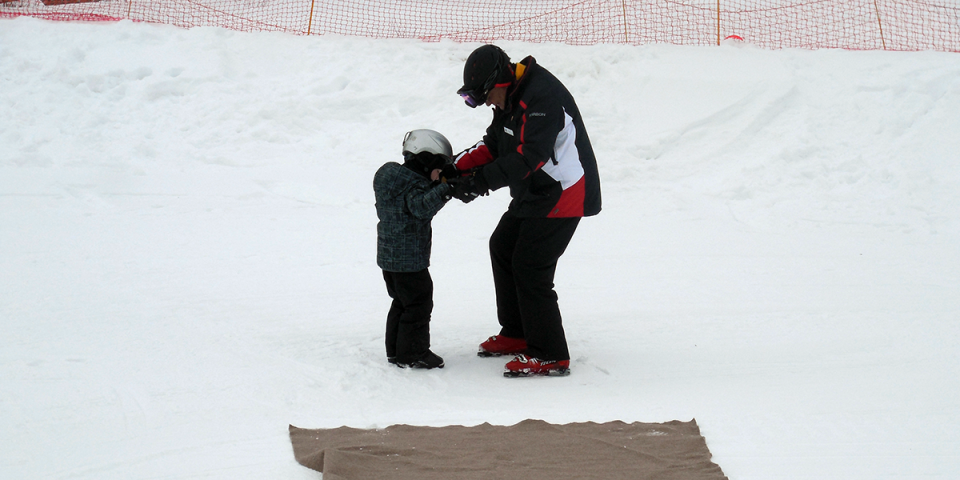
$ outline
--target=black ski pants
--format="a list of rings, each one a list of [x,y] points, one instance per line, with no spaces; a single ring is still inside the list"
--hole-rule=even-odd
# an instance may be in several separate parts
[[[387,357],[396,357],[399,362],[406,363],[414,361],[427,352],[430,346],[430,333],[429,324],[433,307],[433,283],[428,268],[417,272],[394,272],[382,271],[388,294],[393,300],[387,316],[385,343]]]
[[[559,257],[563,254],[578,226],[580,218],[518,218],[507,212],[501,219],[489,241],[497,301],[498,319],[502,328],[500,334],[511,338],[524,338],[527,343],[527,355],[545,360],[570,360],[558,303],[558,297],[554,289],[554,278]]]

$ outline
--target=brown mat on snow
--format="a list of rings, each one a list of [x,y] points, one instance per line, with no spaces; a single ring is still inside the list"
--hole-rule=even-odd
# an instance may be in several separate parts
[[[625,480],[651,479],[664,480],[727,480],[721,468],[711,461],[711,455],[695,421],[658,423],[625,423],[618,421],[599,424],[591,422],[556,425],[537,420],[527,420],[512,426],[493,426],[486,423],[476,426],[424,427],[397,425],[378,430],[364,430],[347,427],[311,430],[289,426],[295,458],[300,464],[323,473],[323,480],[564,480],[568,479]]]

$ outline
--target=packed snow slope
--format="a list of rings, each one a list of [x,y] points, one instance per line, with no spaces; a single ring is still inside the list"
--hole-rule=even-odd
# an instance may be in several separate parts
[[[382,163],[399,160],[402,134],[417,127],[440,130],[460,150],[478,141],[491,116],[487,108],[467,109],[458,96],[463,60],[478,45],[240,32],[131,23],[54,23],[24,18],[0,21],[0,436],[0,477],[7,479],[316,479],[320,475],[295,464],[287,436],[288,423],[307,428],[348,426],[513,424],[529,417],[553,422],[697,420],[716,461],[731,479],[956,479],[960,469],[960,54],[766,50],[739,43],[711,47],[501,44],[516,60],[530,54],[567,84],[579,103],[599,161],[605,205],[601,215],[584,220],[560,264],[556,282],[571,350],[572,375],[561,378],[507,379],[500,374],[505,360],[477,358],[476,344],[498,331],[486,241],[510,199],[504,190],[465,205],[454,200],[435,217],[433,349],[447,360],[438,371],[402,371],[385,362],[382,328],[389,303],[375,259],[376,221],[371,177]]]

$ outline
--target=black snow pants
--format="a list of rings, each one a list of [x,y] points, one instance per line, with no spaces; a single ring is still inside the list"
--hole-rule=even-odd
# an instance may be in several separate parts
[[[387,357],[396,357],[400,363],[409,363],[423,355],[430,348],[430,333],[429,324],[433,306],[433,283],[428,268],[417,272],[394,272],[382,271],[388,293],[393,300],[387,316],[385,342]]]
[[[558,297],[554,289],[554,278],[559,257],[563,254],[578,226],[580,218],[518,218],[507,212],[501,219],[489,242],[497,301],[498,319],[502,328],[500,334],[508,337],[525,339],[528,346],[526,355],[544,360],[570,360],[558,303]]]

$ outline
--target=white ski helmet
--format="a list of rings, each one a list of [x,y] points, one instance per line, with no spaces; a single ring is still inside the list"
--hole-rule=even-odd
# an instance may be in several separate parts
[[[444,157],[448,162],[452,157],[452,148],[450,142],[441,133],[427,129],[418,129],[406,133],[403,142],[403,148],[402,152],[404,156],[410,154],[415,155],[422,152],[427,152]]]

